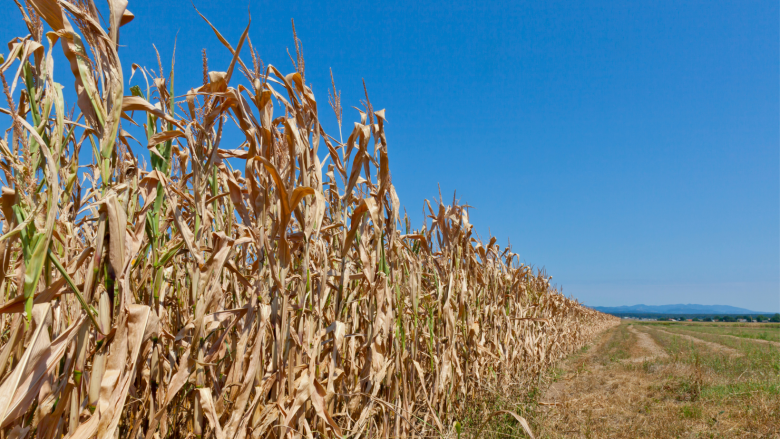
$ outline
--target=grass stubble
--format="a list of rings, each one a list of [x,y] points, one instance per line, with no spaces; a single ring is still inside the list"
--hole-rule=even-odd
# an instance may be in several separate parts
[[[390,174],[385,111],[373,107],[366,87],[359,118],[343,141],[340,94],[334,89],[329,99],[339,125],[339,140],[324,132],[312,87],[306,85],[302,45],[296,34],[292,73],[264,64],[248,36],[249,24],[234,47],[201,15],[232,58],[222,71],[212,70],[203,51],[203,84],[174,85],[174,61],[165,70],[158,54],[157,72],[133,64],[130,79],[119,41],[121,27],[133,23],[125,1],[110,0],[102,17],[91,1],[30,0],[18,8],[31,34],[13,40],[0,64],[7,108],[0,108],[9,125],[0,144],[2,234],[0,248],[0,438],[158,438],[407,437],[460,436],[481,437],[485,420],[508,416],[524,434],[533,434],[516,402],[494,397],[514,395],[540,379],[543,371],[619,320],[586,308],[556,291],[545,272],[523,264],[509,246],[500,248],[493,236],[485,241],[474,233],[465,204],[425,201],[425,224],[413,230],[401,207]],[[226,129],[244,134],[241,145],[222,141]],[[149,150],[149,164],[132,153],[135,142]],[[61,49],[69,66],[55,65],[52,53]],[[64,102],[65,87],[78,97],[76,104]],[[251,64],[241,58],[249,50]]]
[[[628,321],[603,333],[595,340],[594,347],[568,358],[557,367],[536,406],[529,406],[527,413],[538,438],[578,437],[593,438],[669,438],[780,438],[780,349],[754,340],[729,337],[739,327],[698,325],[701,330],[689,330],[691,326]],[[701,336],[701,340],[731,348],[733,352],[696,342],[680,335]],[[649,336],[654,347],[642,347],[639,341],[642,334]],[[766,331],[775,331],[776,325],[761,328]],[[664,354],[650,354],[661,348]]]

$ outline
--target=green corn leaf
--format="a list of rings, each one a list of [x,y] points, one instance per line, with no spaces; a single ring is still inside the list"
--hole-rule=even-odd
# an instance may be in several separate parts
[[[159,292],[162,286],[164,278],[164,274],[162,269],[158,269],[155,275],[154,281],[152,286],[153,290],[153,295],[155,302],[159,301]]]
[[[159,268],[165,266],[170,260],[184,245],[184,241],[181,242],[165,253],[163,255],[155,266]]]
[[[49,250],[48,253],[48,257],[62,275],[75,294],[82,308],[87,314],[91,322],[100,333],[105,335],[100,326],[94,313],[94,310],[89,306],[73,280],[69,275],[54,253]]]
[[[46,257],[46,253],[49,243],[49,237],[43,233],[36,233],[31,242],[31,250],[29,259],[25,261],[25,267],[24,286],[23,288],[25,300],[25,310],[27,314],[27,323],[31,322],[34,293],[36,289],[42,273]]]

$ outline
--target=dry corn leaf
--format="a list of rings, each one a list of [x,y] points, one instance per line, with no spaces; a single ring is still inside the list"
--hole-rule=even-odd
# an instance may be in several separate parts
[[[168,76],[132,65],[143,85],[125,92],[120,59],[119,32],[133,18],[124,0],[109,0],[108,33],[93,2],[30,0],[34,11],[53,31],[46,34],[48,47],[34,38],[43,32],[29,19],[30,36],[13,41],[0,69],[24,80],[10,88],[10,141],[0,141],[0,206],[4,234],[0,242],[0,287],[9,298],[0,307],[3,343],[0,347],[0,417],[5,437],[23,436],[84,438],[121,436],[183,438],[191,434],[221,438],[378,436],[400,437],[445,435],[469,407],[470,399],[485,392],[525,384],[618,320],[579,305],[556,290],[546,272],[518,264],[510,247],[500,248],[494,236],[486,244],[473,235],[466,204],[425,201],[426,223],[414,228],[404,215],[391,176],[384,110],[374,111],[368,99],[344,144],[324,132],[313,89],[305,84],[302,45],[295,34],[295,71],[286,74],[260,60],[245,28],[235,48],[207,22],[231,57],[224,70],[205,68],[203,83],[187,87],[185,115],[176,112],[173,64]],[[76,79],[72,93],[62,93],[51,50],[59,41]],[[127,142],[137,139],[151,151],[148,166],[134,156]],[[66,116],[64,95],[76,95],[80,115]],[[327,145],[327,170],[317,153],[321,140]],[[245,136],[238,142],[221,134],[235,128]],[[496,412],[515,417],[531,437],[527,421],[515,413]],[[330,101],[341,125],[340,101]],[[249,79],[245,86],[234,72],[237,67]]]

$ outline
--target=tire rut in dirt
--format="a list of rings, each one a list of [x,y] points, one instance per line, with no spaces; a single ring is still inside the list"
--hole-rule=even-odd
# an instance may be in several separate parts
[[[734,356],[740,356],[744,355],[735,349],[722,345],[718,343],[708,341],[692,336],[685,334],[675,332],[671,332],[658,328],[654,328],[654,330],[670,335],[679,337],[685,339],[694,343],[699,344],[705,346],[712,351],[717,352],[725,353]]]
[[[667,353],[661,346],[656,343],[648,333],[638,330],[632,326],[628,330],[637,336],[637,346],[651,355],[640,357],[634,357],[625,361],[633,362],[643,362],[652,360],[658,358],[664,358],[669,357]]]

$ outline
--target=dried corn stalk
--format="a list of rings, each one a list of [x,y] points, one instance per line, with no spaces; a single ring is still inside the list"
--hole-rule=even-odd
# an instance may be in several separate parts
[[[558,294],[544,272],[518,263],[510,249],[475,238],[465,205],[426,204],[429,221],[414,231],[402,211],[389,173],[384,110],[374,111],[366,94],[365,109],[344,143],[328,136],[320,126],[314,94],[304,83],[300,40],[295,72],[285,75],[272,65],[265,67],[251,47],[252,66],[240,59],[249,27],[234,47],[214,30],[233,58],[225,71],[204,71],[204,84],[188,90],[180,103],[175,100],[173,65],[167,78],[139,68],[146,85],[126,88],[118,48],[120,28],[132,19],[124,0],[109,0],[108,32],[103,28],[92,1],[30,0],[22,12],[31,35],[13,40],[0,68],[11,124],[0,144],[2,236],[0,243],[0,328],[0,436],[5,437],[257,438],[264,437],[405,437],[447,434],[470,397],[486,386],[511,385],[532,377],[617,321]],[[62,92],[51,54],[62,49],[75,76],[78,115],[67,111]],[[151,166],[140,164],[128,145],[135,140],[122,126],[142,126]],[[224,145],[221,138],[225,125],[234,123],[246,137],[241,145]],[[332,102],[341,123],[340,99],[334,89]],[[323,170],[322,154],[332,161]]]

